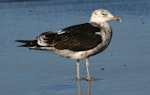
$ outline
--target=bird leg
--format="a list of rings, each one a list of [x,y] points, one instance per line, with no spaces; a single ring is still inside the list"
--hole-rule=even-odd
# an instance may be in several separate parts
[[[87,77],[87,81],[90,81],[91,80],[89,67],[89,62],[88,57],[86,60],[85,58],[86,66]]]
[[[79,58],[76,63],[77,71],[77,80],[78,80],[82,79],[80,77],[80,65]]]

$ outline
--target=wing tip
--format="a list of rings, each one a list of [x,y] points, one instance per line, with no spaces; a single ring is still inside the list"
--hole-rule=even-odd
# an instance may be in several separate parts
[[[23,43],[23,45],[16,46],[19,47],[29,47],[38,46],[37,41],[38,40],[14,40],[17,42]]]

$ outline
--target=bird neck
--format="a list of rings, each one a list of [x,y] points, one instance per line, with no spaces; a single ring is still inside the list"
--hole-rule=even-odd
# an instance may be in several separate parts
[[[109,23],[105,22],[96,22],[90,21],[90,23],[94,26],[103,28],[107,29],[110,29]]]

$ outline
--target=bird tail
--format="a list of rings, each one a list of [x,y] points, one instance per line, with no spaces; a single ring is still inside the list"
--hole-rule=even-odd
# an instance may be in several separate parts
[[[38,40],[16,40],[14,41],[22,43],[24,44],[19,46],[20,47],[33,47],[38,46],[37,41]]]

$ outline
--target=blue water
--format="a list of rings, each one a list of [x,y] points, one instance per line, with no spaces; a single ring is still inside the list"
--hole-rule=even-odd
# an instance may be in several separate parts
[[[150,75],[149,77],[150,69],[150,43],[150,9],[150,4],[149,0],[114,0],[116,1],[108,0],[41,0],[29,0],[25,1],[17,0],[8,0],[8,2],[5,0],[0,0],[0,95],[84,95],[88,94],[88,89],[90,89],[90,94],[93,95],[150,95]],[[75,80],[76,73],[75,60],[63,58],[45,51],[32,51],[25,48],[16,47],[20,44],[13,41],[19,39],[33,39],[43,32],[50,31],[56,31],[65,27],[72,25],[81,23],[88,22],[92,11],[101,8],[108,9],[113,14],[119,16],[123,19],[123,23],[111,22],[110,23],[113,29],[113,36],[112,41],[109,47],[104,52],[100,54],[90,58],[91,72],[92,76],[100,80],[92,81],[89,86],[87,81],[83,80],[79,83]],[[81,74],[83,78],[86,77],[86,74],[83,60],[81,66],[82,69]]]

